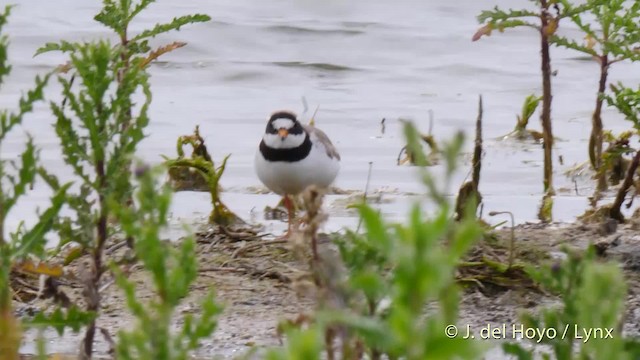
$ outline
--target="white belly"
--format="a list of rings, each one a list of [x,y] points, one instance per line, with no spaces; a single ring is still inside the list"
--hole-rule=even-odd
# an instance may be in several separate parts
[[[261,182],[271,190],[280,195],[289,194],[293,195],[298,194],[305,190],[309,186],[313,185],[323,188],[327,188],[335,179],[338,173],[340,165],[338,159],[328,157],[324,149],[317,146],[313,146],[309,154],[305,159],[295,162],[268,162],[258,150],[255,156],[255,166],[256,172]]]

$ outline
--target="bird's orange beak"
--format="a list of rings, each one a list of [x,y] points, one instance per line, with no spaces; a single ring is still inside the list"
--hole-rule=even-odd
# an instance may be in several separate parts
[[[288,135],[288,130],[284,128],[280,128],[278,131],[278,135],[283,139],[287,137]]]

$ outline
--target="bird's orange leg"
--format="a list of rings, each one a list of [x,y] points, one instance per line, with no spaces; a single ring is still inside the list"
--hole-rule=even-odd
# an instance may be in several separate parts
[[[292,230],[294,219],[294,213],[295,211],[293,203],[291,199],[288,195],[285,194],[283,198],[283,204],[287,210],[288,216],[288,225],[287,232],[282,236],[278,238],[282,240],[287,239],[290,237]]]
[[[287,195],[285,195],[284,200],[285,207],[287,208],[288,214],[288,227],[287,234],[288,236],[291,232],[294,216],[294,211],[293,204],[290,197]]]

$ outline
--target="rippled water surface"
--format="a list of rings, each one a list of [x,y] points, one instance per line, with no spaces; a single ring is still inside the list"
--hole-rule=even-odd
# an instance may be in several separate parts
[[[433,133],[443,139],[461,128],[471,137],[476,116],[478,93],[484,96],[485,153],[481,183],[485,210],[512,210],[518,222],[534,220],[542,191],[542,146],[496,140],[511,130],[524,97],[540,89],[538,43],[535,32],[526,29],[511,31],[472,43],[469,39],[478,27],[475,17],[480,10],[497,4],[507,7],[529,6],[530,1],[431,0],[427,1],[247,0],[192,1],[182,0],[156,3],[133,25],[132,33],[178,15],[199,12],[209,14],[214,20],[154,40],[155,45],[176,40],[189,42],[187,47],[166,56],[151,67],[153,91],[152,120],[138,155],[147,161],[157,163],[161,154],[174,155],[176,136],[190,133],[198,123],[216,160],[229,153],[233,154],[223,181],[225,202],[243,218],[261,220],[261,209],[278,201],[277,195],[256,194],[252,187],[261,186],[253,171],[253,156],[270,111],[286,108],[302,112],[301,96],[308,100],[312,112],[320,104],[317,125],[327,132],[342,153],[342,169],[335,185],[346,190],[362,190],[365,185],[369,161],[374,163],[370,190],[381,192],[383,201],[378,206],[393,219],[402,219],[409,205],[424,191],[411,167],[396,167],[396,158],[403,143],[399,117],[414,119],[425,132],[428,128],[429,109],[435,113]],[[577,195],[573,181],[562,174],[565,170],[586,160],[586,147],[597,82],[597,64],[564,50],[553,48],[554,84],[553,120],[556,137],[555,220],[570,221],[584,210],[593,187],[588,178],[577,179]],[[21,91],[31,86],[34,77],[65,61],[61,54],[48,54],[33,58],[34,51],[47,41],[96,39],[110,36],[92,17],[100,7],[99,1],[61,0],[53,2],[21,0],[10,19],[12,75],[0,94],[0,106],[14,106]],[[66,178],[70,172],[63,164],[47,106],[41,104],[24,125],[42,149],[42,158],[49,169]],[[210,210],[208,194],[187,192],[177,194],[174,206],[174,220],[200,223]],[[32,219],[36,206],[46,206],[49,194],[44,186],[37,186],[33,195],[20,204],[20,209],[10,215],[10,229],[22,218]],[[332,216],[327,226],[331,231],[357,222],[338,199],[345,196],[329,196]],[[640,67],[617,63],[610,73],[611,80],[623,80],[634,87],[640,77]],[[17,131],[2,148],[2,158],[16,158],[26,137]],[[619,132],[630,126],[611,109],[604,111],[605,126]],[[61,101],[57,86],[48,89],[49,100]],[[567,22],[560,27],[563,34],[578,34]],[[462,182],[468,171],[464,171],[456,178],[455,189]],[[386,118],[386,132],[381,135],[380,120]],[[540,128],[535,114],[532,127]],[[279,231],[283,224],[268,224]]]

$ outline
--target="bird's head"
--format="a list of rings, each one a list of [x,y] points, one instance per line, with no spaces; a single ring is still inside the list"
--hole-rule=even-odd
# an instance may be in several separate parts
[[[269,118],[263,138],[265,145],[272,148],[279,149],[295,148],[301,145],[305,141],[306,134],[302,126],[294,113],[287,111],[279,111],[272,114]]]

